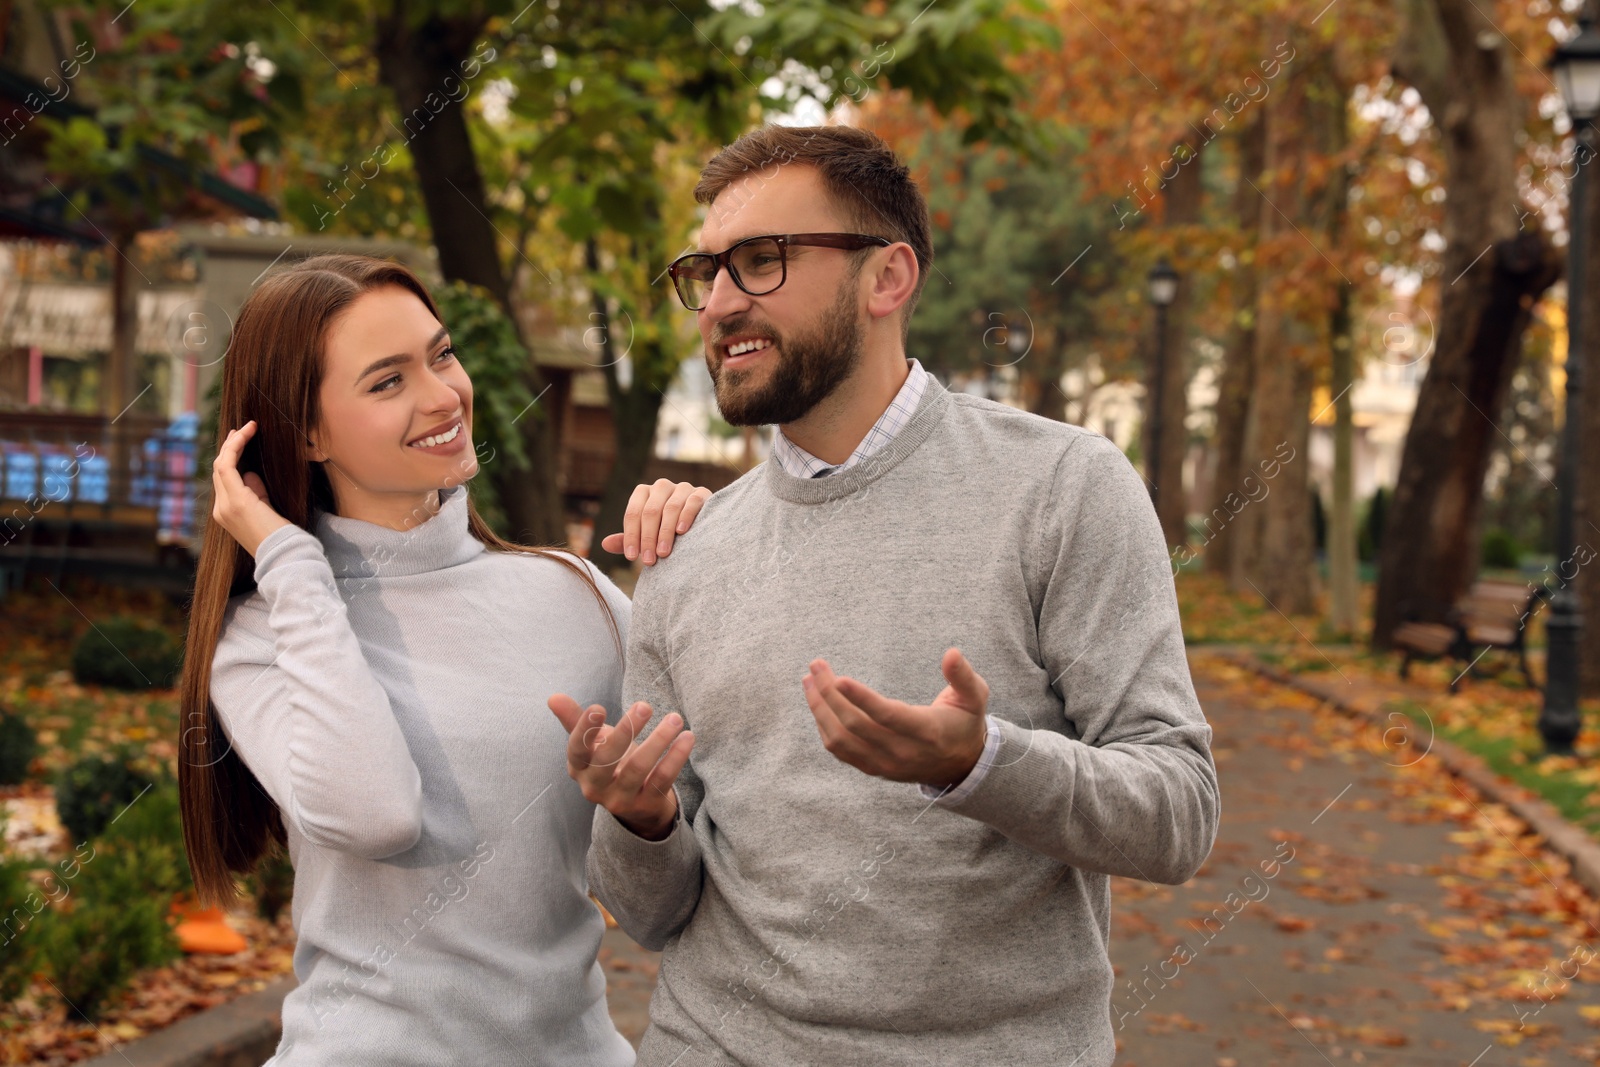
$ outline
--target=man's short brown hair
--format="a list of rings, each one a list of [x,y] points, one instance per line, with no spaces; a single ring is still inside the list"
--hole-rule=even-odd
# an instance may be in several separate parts
[[[910,320],[934,259],[927,202],[907,168],[884,141],[870,131],[848,126],[795,127],[771,125],[749,132],[721,150],[705,166],[693,193],[698,203],[709,205],[733,183],[762,171],[773,177],[782,164],[799,163],[816,167],[830,196],[860,232],[906,243],[913,249],[919,270],[916,287],[904,307],[902,339],[909,329]]]

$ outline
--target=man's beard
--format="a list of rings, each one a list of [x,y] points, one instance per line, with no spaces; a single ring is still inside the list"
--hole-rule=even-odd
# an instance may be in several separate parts
[[[856,304],[857,286],[849,281],[840,287],[838,297],[812,332],[785,338],[771,337],[777,347],[777,365],[768,371],[764,386],[751,384],[761,369],[725,370],[713,365],[708,352],[708,365],[715,388],[716,402],[723,418],[733,426],[787,424],[799,420],[836,390],[859,364],[864,333]],[[740,323],[733,323],[734,328],[721,330],[724,336],[740,336]]]

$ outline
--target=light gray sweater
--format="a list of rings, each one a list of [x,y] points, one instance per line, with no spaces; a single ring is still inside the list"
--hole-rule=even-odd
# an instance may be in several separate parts
[[[638,580],[623,697],[684,715],[697,739],[678,788],[683,818],[663,842],[646,842],[598,809],[588,871],[594,891],[635,939],[666,950],[639,1061],[646,1067],[725,1065],[1111,1064],[1109,874],[1174,884],[1190,879],[1210,853],[1221,807],[1208,727],[1190,681],[1166,546],[1143,482],[1120,451],[1102,436],[929,384],[915,415],[883,451],[825,479],[801,480],[767,462],[714,496],[670,557]],[[928,802],[916,786],[866,776],[825,751],[799,682],[814,656],[890,696],[926,705],[942,690],[941,655],[959,646],[991,686],[989,713],[1003,733],[996,762],[969,797]]]
[[[565,734],[545,703],[555,691],[620,712],[621,664],[600,607],[578,577],[554,561],[487,550],[468,532],[464,490],[448,490],[438,514],[406,533],[340,517],[322,516],[315,535],[292,525],[272,533],[257,550],[257,591],[230,602],[213,670],[212,695],[226,734],[283,814],[294,868],[295,988],[283,1003],[283,1036],[272,1067],[402,1067],[445,1064],[627,1067],[635,1055],[610,1022],[597,954],[604,921],[588,896],[583,866],[593,811],[565,770]],[[630,605],[617,588],[591,567],[625,635]]]

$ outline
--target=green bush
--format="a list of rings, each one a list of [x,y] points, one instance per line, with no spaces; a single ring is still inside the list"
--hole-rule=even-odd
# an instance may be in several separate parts
[[[448,326],[462,366],[474,384],[473,441],[483,470],[467,484],[475,506],[492,528],[505,530],[504,511],[496,489],[502,467],[526,471],[530,463],[523,441],[523,430],[531,423],[546,416],[546,405],[537,405],[525,378],[529,355],[519,342],[514,324],[486,289],[459,281],[433,288],[442,321]]]
[[[34,729],[19,715],[0,706],[0,785],[18,784],[25,779],[29,765],[37,754],[39,746]]]
[[[1482,567],[1497,569],[1515,569],[1520,564],[1521,548],[1514,537],[1506,530],[1496,528],[1486,532],[1483,538],[1481,548]]]
[[[168,914],[174,895],[193,887],[183,845],[178,790],[170,775],[153,784],[118,760],[90,759],[73,766],[87,782],[115,785],[119,791],[133,790],[133,803],[118,803],[102,813],[108,821],[92,845],[80,845],[72,860],[63,861],[54,877],[52,901],[37,918],[40,928],[29,940],[22,985],[28,971],[41,970],[54,982],[75,1017],[90,1020],[142,969],[166,963],[180,954]]]
[[[115,821],[106,825],[97,840],[97,846],[121,847],[125,845],[143,860],[145,867],[145,892],[169,897],[192,889],[192,880],[184,843],[179,792],[169,775],[131,803]]]
[[[80,684],[93,684],[128,690],[140,690],[172,686],[181,666],[182,656],[181,642],[165,630],[130,617],[114,617],[90,629],[80,638],[72,653],[73,675]]]
[[[154,784],[152,779],[132,766],[125,755],[87,756],[66,767],[57,778],[55,793],[57,812],[61,822],[78,843],[95,837],[146,789]]]
[[[174,881],[173,871],[151,871],[152,858],[142,855],[134,843],[112,839],[97,844],[92,858],[83,864],[67,898],[48,909],[41,925],[38,948],[40,967],[53,981],[74,1017],[93,1021],[110,998],[122,990],[138,970],[171,962],[181,954],[169,917],[171,894],[151,892],[152,883]]]
[[[28,876],[29,864],[23,861],[0,856],[0,1009],[25,992],[35,968],[35,947],[37,939],[27,936],[27,930],[47,904]]]
[[[249,892],[255,898],[258,915],[269,922],[276,922],[281,910],[292,901],[294,870],[285,851],[275,848],[258,865],[246,880]]]

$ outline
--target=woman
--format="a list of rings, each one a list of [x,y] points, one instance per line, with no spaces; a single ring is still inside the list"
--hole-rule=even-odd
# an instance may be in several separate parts
[[[475,514],[462,483],[478,470],[471,441],[473,392],[425,287],[404,267],[362,256],[320,256],[267,278],[242,308],[224,368],[219,425],[230,428],[214,463],[215,506],[200,558],[181,693],[185,724],[180,770],[185,836],[196,886],[203,903],[233,899],[233,872],[247,872],[277,841],[294,863],[295,989],[285,1000],[276,1067],[465,1063],[627,1065],[634,1054],[610,1022],[596,956],[604,922],[587,895],[583,867],[593,811],[565,771],[566,736],[545,706],[557,691],[619,711],[627,598],[595,568],[571,555],[507,544]],[[662,524],[645,523],[643,544],[664,555],[709,494],[661,481],[634,494]]]

